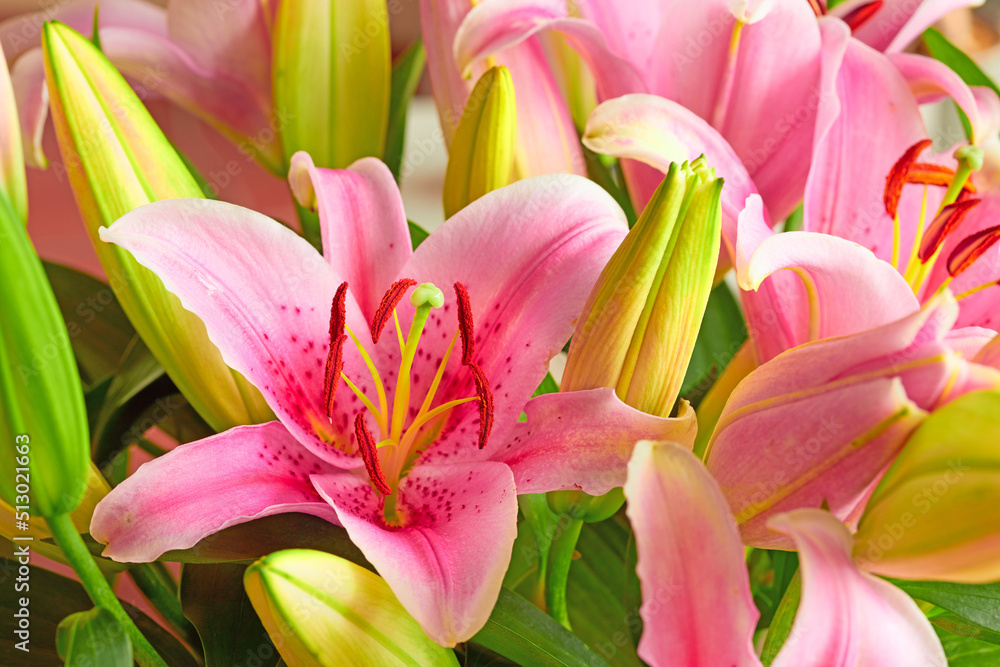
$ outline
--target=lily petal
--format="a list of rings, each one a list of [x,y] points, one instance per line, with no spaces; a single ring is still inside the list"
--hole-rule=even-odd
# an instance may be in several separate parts
[[[628,516],[635,532],[638,559],[636,569],[640,580],[643,600],[640,612],[645,628],[638,646],[639,657],[653,665],[684,664],[692,667],[721,665],[760,666],[752,643],[758,613],[752,599],[739,532],[720,489],[696,456],[674,442],[639,442],[628,465],[628,480],[624,488],[628,504]]]
[[[824,95],[804,201],[804,230],[838,236],[862,244],[887,262],[893,258],[893,221],[885,211],[883,199],[887,176],[895,163],[908,148],[926,136],[919,108],[907,82],[888,58],[859,42],[848,38],[848,31],[840,21],[826,19],[821,22],[823,33],[831,39],[843,40],[842,61],[833,56],[823,64]],[[916,219],[911,220],[901,211],[901,243],[897,253],[905,264],[913,241]]]
[[[106,545],[103,555],[121,562],[145,562],[154,560],[167,551],[192,547],[203,538],[227,527],[262,517],[285,512],[311,513],[336,524],[336,511],[315,492],[308,475],[337,470],[306,451],[279,421],[265,424],[237,427],[218,435],[181,446],[143,465],[97,505],[91,524],[91,535]]]
[[[749,290],[757,290],[769,276],[784,269],[792,269],[802,281],[794,293],[783,291],[772,306],[787,319],[794,344],[866,330],[897,320],[916,311],[919,305],[909,285],[891,265],[876,258],[869,250],[843,238],[808,232],[789,232],[768,236],[761,241],[761,232],[738,237],[737,272],[741,288]],[[752,244],[759,241],[755,249]]]
[[[983,121],[980,117],[978,102],[971,89],[956,72],[942,62],[932,58],[916,54],[904,53],[896,53],[888,56],[889,60],[897,69],[909,85],[919,104],[932,103],[949,96],[969,118],[974,133],[974,143],[978,143],[987,137],[984,133]]]
[[[779,0],[758,21],[740,28],[737,51],[732,52],[733,35],[737,25],[730,0],[708,0],[684,5],[684,11],[675,11],[663,22],[657,41],[658,45],[656,77],[649,84],[651,92],[676,101],[707,121],[728,141],[743,162],[772,215],[781,220],[795,208],[801,198],[808,168],[817,107],[822,43],[816,19],[807,2]]]
[[[889,53],[900,52],[918,37],[926,29],[950,12],[959,8],[982,5],[984,0],[924,0],[918,3],[911,0],[884,0],[881,8],[871,19],[852,32],[855,38],[877,50]],[[861,5],[867,4],[870,0],[850,0],[839,4],[830,13],[835,16],[846,16]]]
[[[613,99],[599,105],[588,119],[583,138],[584,145],[598,153],[637,160],[653,167],[665,175],[671,162],[691,161],[704,153],[708,164],[727,182],[722,192],[723,237],[731,252],[735,244],[738,217],[750,195],[757,193],[757,189],[737,155],[723,137],[704,120],[676,102],[652,95],[636,94]],[[651,190],[633,195],[646,202],[652,194]]]
[[[788,639],[772,664],[776,667],[825,667],[831,665],[884,665],[888,667],[908,667],[914,665],[946,665],[947,661],[940,642],[931,625],[912,598],[889,583],[858,570],[851,560],[851,538],[845,526],[830,514],[819,510],[799,510],[772,518],[771,528],[792,537],[799,552],[802,580],[802,598]]]
[[[716,478],[739,524],[745,544],[765,548],[789,548],[788,540],[766,528],[768,519],[775,514],[805,507],[818,508],[825,503],[835,515],[845,519],[870,490],[925,414],[907,398],[900,379],[877,378],[868,380],[858,379],[766,399],[737,409],[727,407],[719,421],[705,457],[708,470]],[[754,373],[768,374],[767,364]]]
[[[349,535],[390,586],[398,599],[433,640],[446,647],[469,638],[484,626],[495,603],[509,562],[516,532],[517,502],[511,469],[501,463],[483,462],[446,465],[417,465],[399,487],[398,511],[406,517],[402,527],[389,527],[384,522],[380,497],[363,478],[349,473],[318,475],[311,478],[318,492],[332,504]]]
[[[611,387],[588,390],[547,394],[531,399],[524,408],[528,419],[517,426],[505,446],[496,448],[492,458],[506,463],[513,470],[518,494],[537,493],[559,490],[580,490],[592,495],[601,495],[625,483],[626,465],[638,440],[667,440],[678,443],[690,450],[693,446],[697,425],[695,413],[687,402],[682,402],[677,418],[663,418],[641,412],[622,402]]]
[[[603,189],[588,180],[573,175],[549,175],[524,180],[486,194],[457,213],[420,245],[399,275],[449,288],[456,281],[464,284],[471,298],[472,315],[477,335],[474,358],[491,381],[496,417],[491,443],[504,443],[523,407],[547,373],[549,360],[559,352],[570,336],[591,290],[602,269],[627,232],[627,224],[621,209]],[[413,363],[413,375],[432,379],[454,331],[455,296],[447,289],[442,314],[428,322],[420,348],[426,352]],[[456,431],[443,435],[425,456],[450,456],[462,452],[469,455],[468,434]],[[459,406],[456,411],[476,411],[475,404]],[[459,367],[458,354],[451,357],[452,370]],[[469,379],[456,371],[448,376]],[[408,321],[400,314],[404,327]],[[456,388],[463,392],[469,385]]]
[[[401,268],[412,254],[410,234],[399,190],[388,168],[379,159],[365,158],[357,161],[348,168],[335,170],[316,168],[307,152],[293,154],[289,178],[291,184],[300,183],[296,196],[305,207],[312,198],[318,203],[324,256],[346,280],[360,307],[366,321],[371,321],[385,291],[398,275]],[[299,180],[301,176],[311,180],[308,188]]]
[[[669,10],[668,5],[658,0],[636,0],[632,2],[623,3],[612,0],[583,0],[579,3],[581,13],[596,24],[606,39],[609,49],[615,54],[633,64],[644,80],[649,80],[653,68],[659,64],[655,58],[659,28]]]
[[[646,92],[646,86],[633,66],[610,51],[602,34],[594,24],[584,19],[567,18],[566,4],[557,0],[486,0],[479,3],[469,12],[455,36],[454,55],[460,69],[464,71],[474,63],[501,51],[515,46],[544,30],[555,30],[562,33],[588,64],[594,76],[600,98],[607,99],[631,93]]]
[[[219,347],[225,362],[257,386],[284,425],[316,455],[344,468],[358,467],[361,461],[316,436],[319,427],[343,445],[351,438],[352,426],[346,413],[330,425],[323,403],[324,370],[326,362],[331,304],[336,288],[343,279],[305,240],[283,225],[248,209],[212,200],[168,200],[137,208],[100,232],[101,238],[125,248],[142,264],[161,277],[167,289],[179,297],[186,308],[204,320],[210,339]],[[348,291],[347,322],[355,331],[367,331],[367,325]],[[353,378],[365,390],[370,389],[363,376]],[[359,359],[345,368],[364,370]],[[345,347],[345,355],[357,354],[352,345]]]

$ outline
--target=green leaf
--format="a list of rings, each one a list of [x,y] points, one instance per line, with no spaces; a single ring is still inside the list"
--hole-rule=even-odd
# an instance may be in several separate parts
[[[551,373],[548,373],[539,386],[532,395],[534,397],[551,393],[557,393],[560,388],[558,383],[552,375]]]
[[[934,28],[929,28],[922,35],[923,42],[931,56],[943,63],[959,75],[966,84],[971,85],[989,87],[1000,96],[1000,89],[992,79],[967,55],[947,39],[944,35]],[[959,116],[968,139],[973,140],[972,127],[966,114],[956,105]]]
[[[639,612],[640,595],[639,584],[634,568],[634,550],[630,551],[630,546],[634,546],[631,530],[624,518],[619,514],[611,519],[597,523],[587,523],[581,532],[577,547],[581,557],[572,562],[567,590],[570,621],[574,632],[611,665],[618,667],[637,667],[643,665],[636,653],[636,646],[643,626]]]
[[[797,571],[785,592],[770,624],[760,657],[764,665],[770,665],[790,635],[792,627],[801,597],[801,578]]]
[[[89,474],[88,426],[83,392],[67,330],[51,288],[24,226],[4,192],[0,189],[0,496],[9,506],[27,505],[32,513],[47,516],[71,513],[83,498]],[[18,489],[17,484],[29,485],[30,493]]]
[[[132,667],[133,661],[131,641],[121,626],[111,613],[104,609],[96,607],[87,611],[77,612],[68,616],[58,625],[56,635],[56,646],[58,654],[67,667],[90,667],[96,665],[104,667]]]
[[[84,273],[63,265],[43,262],[44,267],[68,332],[81,377],[85,385],[92,387],[112,374],[118,365],[122,352],[136,333],[109,285]]]
[[[747,561],[753,599],[761,614],[757,624],[757,630],[768,628],[780,603],[798,568],[798,557],[796,552],[761,549],[752,549]]]
[[[485,627],[470,640],[515,662],[526,667],[576,667],[583,664],[592,667],[607,667],[608,663],[590,649],[578,638],[521,596],[502,588],[497,603]]]
[[[231,563],[183,565],[180,587],[181,604],[185,615],[196,628],[201,638],[206,667],[227,667],[231,665],[252,663],[261,667],[274,667],[280,657],[254,610],[242,584],[246,566]]]
[[[1000,646],[975,639],[950,633],[940,628],[935,628],[947,658],[949,667],[994,667],[1000,663]]]
[[[408,225],[411,238],[412,246],[414,250],[430,235],[430,233],[414,222],[408,220]]]
[[[889,579],[889,581],[915,598],[934,604],[987,629],[1000,632],[1000,582],[987,584],[964,584],[943,582],[913,581]]]
[[[419,39],[397,57],[392,66],[389,113],[383,161],[389,168],[398,183],[400,179],[400,170],[403,154],[407,114],[410,103],[422,75],[426,61],[426,53],[421,40]]]
[[[56,640],[58,624],[69,615],[92,609],[93,603],[80,583],[39,567],[32,567],[30,574],[30,591],[16,592],[14,583],[19,563],[13,560],[0,559],[0,576],[5,577],[5,584],[0,587],[0,615],[9,620],[19,607],[19,598],[27,596],[30,601],[30,653],[16,649],[15,643],[21,641],[11,632],[0,633],[0,664],[22,667],[50,667],[61,662],[57,653]],[[123,601],[122,605],[148,640],[171,667],[198,667],[198,663],[192,655],[178,640],[140,610]],[[103,665],[100,661],[91,665]]]
[[[361,552],[351,541],[343,528],[311,515],[295,513],[287,513],[262,518],[230,527],[204,538],[191,548],[166,552],[158,560],[169,562],[192,563],[222,563],[231,562],[248,564],[276,551],[296,548],[316,550],[334,554],[370,569],[374,569],[367,561]],[[83,536],[92,554],[99,556],[105,547],[88,536]]]
[[[1000,645],[1000,633],[983,627],[960,617],[939,607],[935,607],[932,611],[928,613],[928,617],[935,626],[951,633],[994,644]]]
[[[712,290],[687,371],[682,384],[681,394],[696,407],[747,339],[747,331],[741,310],[728,285],[723,281]]]
[[[118,414],[127,403],[158,379],[164,376],[163,368],[138,336],[134,336],[123,352],[118,366],[107,388],[102,406],[93,425],[91,437],[93,450],[100,452],[103,448],[99,445],[105,437],[109,424],[114,416]]]

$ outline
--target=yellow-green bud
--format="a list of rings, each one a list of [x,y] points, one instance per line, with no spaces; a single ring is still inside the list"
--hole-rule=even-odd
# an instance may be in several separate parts
[[[280,2],[274,34],[273,81],[274,101],[278,118],[282,119],[282,141],[287,163],[297,151],[308,151],[316,166],[323,168],[345,168],[362,157],[382,157],[389,115],[391,59],[387,5],[384,0],[354,0],[350,2],[317,0],[310,2]]]
[[[574,334],[561,386],[563,392],[613,386],[624,403],[650,414],[668,417],[674,406],[693,350],[712,286],[720,244],[721,222],[720,194],[723,182],[700,158],[691,163],[673,164],[632,230],[606,266],[590,296]]]
[[[133,209],[153,201],[174,198],[198,198],[204,195],[190,171],[122,76],[91,41],[63,24],[46,23],[43,30],[43,52],[53,120],[63,159],[65,169],[90,236],[113,290],[136,330],[186,398],[215,430],[274,419],[259,392],[237,373],[226,366],[200,320],[184,308],[176,297],[166,291],[159,279],[116,245],[101,242],[97,231]]]
[[[451,143],[443,190],[444,215],[449,218],[467,205],[485,194],[512,182],[516,147],[516,108],[513,82],[509,71],[504,65],[488,69],[479,79],[470,95]]]
[[[914,433],[869,500],[855,536],[854,555],[865,569],[875,573],[902,578],[970,583],[986,583],[1000,579],[1000,450],[1000,391],[981,391],[965,395],[932,413]]]
[[[4,192],[0,189],[0,498],[15,509],[15,520],[24,522],[22,531],[31,526],[29,514],[47,517],[70,513],[80,504],[87,487],[90,460],[89,433],[83,392],[66,327],[40,261],[31,244],[23,222]]]
[[[399,602],[385,581],[377,575],[351,562],[331,554],[307,550],[287,550],[274,553],[256,562],[246,570],[244,582],[249,599],[282,657],[289,666],[397,665],[458,666],[454,652],[433,642]]]

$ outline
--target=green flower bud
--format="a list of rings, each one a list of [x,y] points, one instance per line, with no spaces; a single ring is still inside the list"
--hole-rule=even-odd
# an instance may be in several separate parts
[[[0,189],[0,409],[0,498],[16,510],[15,518],[25,521],[22,531],[32,526],[28,516],[20,517],[26,507],[31,514],[48,517],[71,512],[79,505],[87,488],[90,461],[89,432],[82,388],[66,328],[47,278],[29,239],[23,222],[4,192]]]
[[[445,217],[449,218],[467,205],[490,191],[503,187],[512,181],[515,157],[517,116],[513,80],[507,67],[492,67],[480,77],[470,95],[450,146],[443,191]]]
[[[256,562],[246,570],[244,582],[248,597],[283,659],[290,666],[390,665],[439,666],[458,667],[454,652],[433,642],[403,607],[381,577],[351,562],[331,554],[307,550],[287,550],[274,553]]]
[[[1000,391],[981,391],[965,395],[932,413],[914,433],[869,500],[857,530],[854,549],[855,558],[869,571],[899,578],[985,584],[1000,579],[1000,450]]]
[[[88,232],[111,285],[131,322],[173,381],[203,417],[216,430],[273,419],[273,415],[257,390],[222,361],[221,355],[209,339],[202,321],[183,308],[179,300],[165,290],[160,280],[120,248],[100,241],[97,231],[133,209],[153,201],[172,198],[202,198],[202,192],[188,168],[121,75],[92,42],[63,24],[46,23],[43,30],[43,53],[53,119],[65,168]]]
[[[590,296],[572,340],[561,388],[564,392],[613,386],[624,403],[650,414],[668,417],[674,407],[698,334],[710,293],[720,246],[721,222],[720,194],[723,182],[700,158],[691,163],[673,164],[632,230],[606,266]]]
[[[298,151],[308,151],[316,166],[324,168],[345,168],[362,157],[382,157],[389,115],[391,59],[387,5],[384,0],[355,0],[351,2],[317,0],[313,2],[284,2],[280,4],[274,33],[273,88],[277,117],[287,119],[281,129],[286,162]]]

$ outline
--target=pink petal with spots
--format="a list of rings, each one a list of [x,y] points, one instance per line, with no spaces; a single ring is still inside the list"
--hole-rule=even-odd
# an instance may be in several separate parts
[[[627,463],[638,440],[672,441],[692,449],[697,428],[694,410],[683,401],[678,418],[663,418],[643,413],[623,403],[611,387],[591,390],[547,394],[532,399],[526,404],[527,422],[519,423],[506,444],[495,441],[487,448],[491,459],[505,462],[513,470],[518,494],[539,493],[564,489],[577,489],[593,495],[601,495],[625,483]]]
[[[362,477],[349,473],[318,475],[311,478],[318,491],[336,508],[340,520],[350,537],[391,587],[396,596],[432,639],[447,647],[468,639],[484,626],[496,601],[509,562],[516,532],[517,502],[511,469],[500,463],[484,462],[447,465],[417,465],[400,486],[398,507],[405,518],[402,528],[386,527],[381,508],[381,498]]]
[[[770,524],[772,528],[792,538],[800,556],[802,583],[801,601],[788,639],[772,664],[776,667],[827,667],[831,665],[878,665],[888,667],[947,666],[945,654],[931,624],[912,598],[888,582],[858,570],[851,558],[852,538],[843,524],[827,512],[813,509],[792,512],[774,517]]]
[[[294,190],[297,179],[307,176],[311,179],[311,193],[318,205],[324,255],[338,274],[343,276],[358,302],[365,320],[371,322],[382,297],[412,253],[411,239],[400,193],[390,171],[379,159],[362,158],[346,169],[316,169],[310,156],[303,151],[293,155],[289,178]],[[304,197],[296,192],[301,204]]]
[[[474,361],[480,365],[489,379],[495,401],[494,440],[505,441],[528,399],[548,371],[548,362],[567,342],[596,279],[628,230],[623,211],[605,191],[588,180],[573,175],[552,175],[523,180],[485,195],[452,217],[420,245],[400,274],[424,282],[433,282],[445,292],[445,306],[431,314],[413,370],[418,386],[427,388],[457,328],[456,300],[452,285],[458,280],[468,288],[476,334]],[[460,367],[461,349],[454,351],[442,384],[443,400],[475,395],[470,372]],[[428,454],[443,458],[459,454],[477,456],[475,427],[462,434],[456,427],[443,435]],[[479,418],[475,402],[457,408],[450,424],[469,424]],[[412,308],[399,309],[405,331],[412,316]],[[412,395],[411,407],[419,406],[425,392],[419,390]]]
[[[330,424],[323,407],[324,374],[329,336],[330,311],[334,293],[343,278],[303,239],[283,225],[250,210],[230,204],[208,200],[172,200],[153,203],[134,210],[100,232],[102,240],[118,244],[161,278],[167,289],[177,295],[185,307],[203,319],[211,339],[219,348],[224,360],[258,388],[281,421],[313,453],[343,468],[360,467],[360,459],[343,452],[353,435],[352,394],[343,386],[338,394],[334,423]],[[345,371],[370,392],[370,384],[360,380],[368,374],[350,343],[345,348]],[[365,332],[368,325],[360,318],[360,309],[348,292],[347,321],[356,331]],[[340,449],[318,438],[317,428],[322,428]]]
[[[167,551],[192,547],[203,538],[227,527],[262,517],[285,512],[308,513],[337,524],[337,513],[313,488],[308,476],[337,469],[307,452],[279,421],[265,424],[237,427],[218,435],[181,446],[143,465],[100,502],[95,510],[90,529],[92,537],[107,545],[102,555],[123,562],[145,562],[154,560]]]

